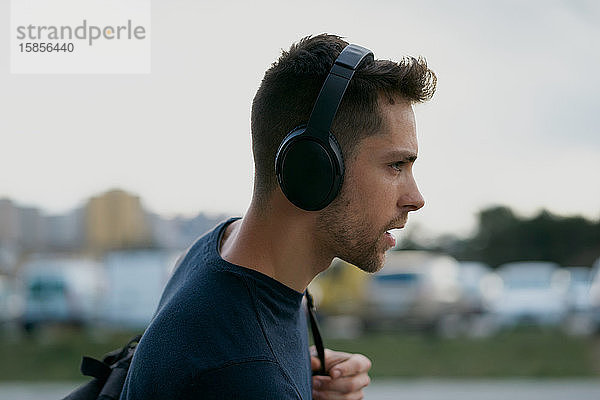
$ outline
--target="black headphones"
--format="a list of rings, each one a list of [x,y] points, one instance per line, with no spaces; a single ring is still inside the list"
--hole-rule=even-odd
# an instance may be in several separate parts
[[[305,211],[316,211],[325,208],[338,194],[342,186],[344,175],[344,163],[341,148],[330,129],[343,96],[358,65],[367,57],[373,58],[373,52],[358,45],[350,44],[342,50],[326,78],[315,103],[307,125],[302,125],[289,132],[279,147],[275,161],[275,172],[281,189],[290,202]]]

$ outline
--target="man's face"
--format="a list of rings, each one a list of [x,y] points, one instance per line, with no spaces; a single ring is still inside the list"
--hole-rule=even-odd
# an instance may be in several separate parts
[[[393,104],[381,100],[380,109],[384,122],[383,127],[379,134],[367,137],[359,143],[353,159],[346,161],[346,168],[343,186],[339,195],[329,206],[322,211],[318,219],[318,239],[323,247],[323,251],[333,251],[334,255],[357,266],[367,272],[375,272],[382,268],[385,258],[385,252],[394,246],[394,239],[388,231],[395,228],[402,228],[407,220],[408,213],[419,209],[425,204],[413,177],[412,168],[418,152],[414,113],[412,107],[408,102],[398,101]]]

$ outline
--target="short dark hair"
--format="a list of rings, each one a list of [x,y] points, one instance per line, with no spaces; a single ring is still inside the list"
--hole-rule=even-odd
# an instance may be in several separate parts
[[[321,87],[338,55],[349,44],[337,35],[322,34],[313,37],[309,36],[292,45],[288,51],[283,51],[279,59],[267,70],[253,101],[251,117],[251,126],[255,171],[254,193],[260,203],[265,200],[277,184],[274,165],[277,149],[287,134],[293,129],[307,122]],[[361,139],[382,129],[383,120],[378,105],[379,97],[387,98],[391,103],[396,95],[412,103],[427,101],[434,95],[437,80],[435,74],[428,68],[425,58],[404,57],[398,63],[387,60],[365,60],[356,70],[334,119],[331,130],[340,144],[345,159],[350,159]]]

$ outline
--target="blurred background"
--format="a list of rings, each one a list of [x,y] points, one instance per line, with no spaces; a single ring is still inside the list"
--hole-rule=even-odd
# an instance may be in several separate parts
[[[265,71],[290,44],[309,34],[334,33],[373,50],[377,58],[398,59],[404,55],[424,55],[438,77],[438,91],[431,102],[416,106],[420,151],[414,171],[427,206],[411,216],[381,272],[370,276],[338,259],[312,283],[327,347],[367,354],[373,361],[373,383],[367,398],[469,399],[517,398],[600,398],[600,366],[600,100],[600,4],[595,1],[341,1],[292,3],[269,1],[204,2],[177,0],[152,3],[152,73],[125,75],[21,75],[9,73],[9,29],[0,34],[0,352],[0,398],[58,398],[83,379],[77,370],[82,354],[99,357],[145,329],[178,255],[204,232],[229,215],[243,215],[251,196],[253,171],[249,127],[251,101]],[[1,3],[0,14],[8,26],[9,2]]]

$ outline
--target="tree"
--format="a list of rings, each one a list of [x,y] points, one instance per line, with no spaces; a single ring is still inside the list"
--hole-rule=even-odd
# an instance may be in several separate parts
[[[481,210],[478,215],[478,225],[475,236],[462,240],[455,238],[451,241],[446,234],[435,250],[443,250],[461,260],[473,260],[482,261],[494,267],[507,262],[533,260],[552,261],[564,266],[580,265],[589,266],[600,257],[600,221],[591,221],[579,216],[561,217],[544,210],[530,219],[520,218],[509,207],[499,206]]]

